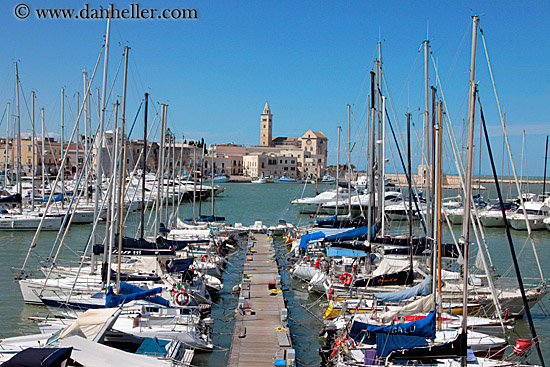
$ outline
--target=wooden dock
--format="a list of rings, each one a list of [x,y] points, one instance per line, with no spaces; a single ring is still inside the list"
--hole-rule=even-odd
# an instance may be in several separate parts
[[[229,361],[229,366],[273,366],[290,365],[294,363],[295,358],[288,326],[286,322],[286,307],[283,295],[279,289],[280,285],[276,284],[279,275],[275,258],[272,239],[266,234],[249,235],[246,259],[244,265],[244,270],[239,299],[239,304],[236,310],[235,323]],[[279,287],[273,291],[268,288]],[[285,364],[287,359],[290,364]]]

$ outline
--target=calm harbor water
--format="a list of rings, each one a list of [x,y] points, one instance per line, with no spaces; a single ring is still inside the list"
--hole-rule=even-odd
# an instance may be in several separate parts
[[[227,183],[225,193],[215,201],[216,215],[225,216],[229,224],[239,222],[247,226],[259,220],[268,226],[276,223],[281,218],[298,225],[308,224],[310,220],[308,216],[299,215],[290,203],[293,198],[315,195],[315,185],[279,184],[262,185]],[[10,268],[21,266],[34,232],[2,231],[0,235],[0,294],[2,298],[0,313],[0,338],[38,332],[38,328],[27,318],[38,313],[45,314],[47,309],[39,306],[24,305],[17,283],[13,281],[13,276]],[[318,295],[310,295],[300,282],[289,277],[286,271],[286,247],[279,238],[280,244],[277,248],[285,296],[288,300],[290,326],[299,364],[312,366],[320,363],[317,351],[319,344],[318,332],[323,325],[313,314],[320,316],[323,308]],[[225,291],[213,296],[217,304],[212,310],[216,323],[214,327],[213,342],[219,347],[213,353],[198,355],[194,362],[203,366],[225,366],[230,345],[236,299],[230,292],[231,288],[240,282],[243,253],[237,253],[228,258],[229,264],[224,275]],[[513,281],[514,271],[508,272],[512,263],[503,228],[486,229],[486,235],[492,259],[500,274],[506,274]],[[90,232],[90,225],[81,225],[71,228],[67,240],[68,248],[62,250],[61,258],[76,261]],[[547,295],[532,311],[546,358],[550,358],[550,352],[543,347],[550,343],[550,318],[545,308],[550,307]],[[530,243],[527,244],[520,258],[521,271],[528,284],[532,278],[536,283],[540,278]],[[550,240],[550,231],[543,230],[532,233],[534,238],[545,275],[550,274],[550,263],[547,259]],[[55,239],[57,232],[41,232],[35,255],[48,256]],[[517,337],[529,337],[527,322],[519,319],[511,341]],[[518,253],[526,242],[527,232],[513,231],[514,244]],[[139,214],[131,214],[125,235],[132,235],[139,219]],[[190,217],[192,213],[190,203],[180,208],[182,217]],[[202,204],[202,214],[211,214],[211,205],[209,201]],[[485,185],[490,189],[482,194],[485,198],[495,198],[491,185]],[[392,232],[403,231],[405,227],[401,225],[393,225]],[[541,188],[531,185],[531,192],[540,192]],[[461,227],[453,227],[455,233],[460,234]],[[31,267],[38,262],[34,255]],[[451,240],[447,229],[444,237]],[[536,364],[534,355],[529,359]]]

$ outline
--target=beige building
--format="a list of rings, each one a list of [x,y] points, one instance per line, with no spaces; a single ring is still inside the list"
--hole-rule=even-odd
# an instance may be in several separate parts
[[[61,144],[52,138],[44,138],[45,153],[42,152],[42,142],[41,138],[37,138],[34,143],[35,147],[34,153],[35,163],[34,175],[41,175],[43,161],[45,165],[46,174],[57,174],[59,166],[61,162]],[[8,172],[17,172],[17,142],[13,138],[8,141],[6,150],[6,138],[0,139],[0,170],[4,172],[7,159]],[[33,174],[32,164],[33,164],[32,138],[21,139],[21,165],[22,175],[29,175]]]
[[[214,157],[214,174],[243,175],[243,157],[245,154],[246,148],[243,146],[229,143],[231,144],[211,145],[209,151],[208,155],[205,159],[204,166],[209,175],[211,171],[210,167],[212,164],[212,154]]]
[[[297,169],[297,159],[293,157],[281,155],[260,153],[251,153],[243,157],[244,171],[244,176],[255,177],[274,177],[284,175],[294,178],[299,178],[299,172]]]

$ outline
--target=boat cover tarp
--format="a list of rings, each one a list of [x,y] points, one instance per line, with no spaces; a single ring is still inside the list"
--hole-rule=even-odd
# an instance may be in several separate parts
[[[128,367],[167,367],[167,361],[154,358],[145,358],[141,355],[137,355],[133,353],[129,353],[109,346],[91,341],[75,335],[61,340],[61,346],[74,346],[72,358],[83,366],[105,366]]]
[[[307,246],[308,242],[325,238],[325,234],[322,232],[316,232],[314,233],[302,235],[301,239],[300,240],[300,245],[299,247],[303,249],[307,249]]]
[[[120,285],[119,293],[122,294],[130,294],[140,292],[144,291],[143,290],[143,289],[135,285],[129,283],[123,282],[121,282]],[[147,300],[153,303],[154,303],[168,307],[170,306],[169,301],[168,301],[162,297],[157,295],[149,297],[148,296]]]
[[[123,236],[122,241],[122,248],[141,249],[164,249],[168,250],[171,248],[167,245],[161,244],[155,242],[151,242],[144,239],[136,239],[128,237]],[[118,244],[118,234],[115,234],[115,243]]]
[[[318,227],[314,227],[312,228],[307,230],[307,234],[311,234],[317,232],[323,232],[326,236],[330,236],[348,231],[351,228],[330,228]]]
[[[369,227],[367,226],[351,229],[342,233],[326,237],[326,240],[331,241],[338,240],[363,239],[367,239],[369,232]],[[374,231],[372,226],[370,230],[373,237],[374,235]]]
[[[335,243],[334,247],[343,248],[362,251],[370,253],[371,251],[371,246],[364,244],[364,242],[352,241],[341,241],[343,242],[339,242]]]
[[[48,198],[44,197],[40,198],[41,197],[36,197],[35,196],[34,201],[39,202],[48,202],[49,200],[49,196]],[[51,202],[59,202],[62,200],[63,196],[63,194],[61,193],[56,196],[57,197],[52,198]]]
[[[184,259],[171,259],[166,261],[166,269],[168,273],[181,272],[189,270],[189,269],[192,264],[194,259],[192,258],[186,258]]]
[[[165,247],[171,248],[177,251],[181,250],[188,246],[191,243],[195,243],[199,241],[189,240],[171,240],[161,236],[156,237],[156,243],[160,245],[164,248]],[[200,241],[201,243],[206,241]]]
[[[162,287],[159,287],[148,290],[144,290],[138,287],[121,281],[120,286],[120,294],[115,294],[112,288],[113,287],[109,287],[106,297],[106,302],[105,307],[108,308],[112,307],[116,307],[122,304],[136,300],[140,300],[148,298],[147,300],[154,303],[160,304],[167,307],[169,306],[169,302],[160,296],[152,297],[163,291],[162,290]]]
[[[135,282],[146,282],[148,281],[157,282],[161,280],[160,276],[154,275],[147,275],[131,274],[121,273],[119,277],[121,281],[126,282],[134,281]],[[102,279],[105,282],[107,278],[107,274],[109,267],[107,263],[104,263],[102,267],[101,273]],[[111,268],[111,279],[115,279],[117,276],[117,272]]]
[[[121,309],[117,308],[101,308],[97,309],[89,309],[82,314],[68,326],[62,330],[59,336],[62,340],[68,336],[74,331],[78,329],[88,340],[94,340],[101,332],[103,328],[109,321]]]
[[[372,272],[372,276],[377,276],[401,271],[409,268],[410,263],[408,259],[400,259],[384,257],[380,262],[377,268]],[[413,268],[416,264],[416,261],[413,261]]]
[[[328,247],[327,250],[327,256],[330,257],[366,257],[370,255],[364,251],[335,247]]]
[[[63,363],[67,361],[70,357],[73,349],[71,346],[66,348],[28,348],[18,353],[11,358],[0,365],[2,367],[34,367],[38,366],[43,367],[55,367],[64,365]]]
[[[388,356],[391,352],[400,349],[407,349],[427,346],[428,344],[424,337],[403,335],[390,335],[382,333],[376,333],[376,343],[377,347],[376,352],[376,356],[379,358],[384,358]]]
[[[433,295],[428,295],[405,305],[396,309],[385,312],[379,316],[381,322],[386,323],[391,322],[397,317],[422,314],[423,313],[427,313],[431,311],[433,307]]]
[[[418,295],[426,296],[431,294],[432,280],[431,276],[427,276],[422,282],[417,285],[410,288],[405,289],[393,292],[378,293],[374,293],[372,296],[380,300],[390,302],[398,302],[404,300],[406,300]]]
[[[136,354],[146,355],[151,356],[166,356],[166,346],[171,342],[166,340],[159,340],[155,337],[153,338],[146,338],[139,347],[135,353]]]
[[[354,321],[348,335],[358,343],[363,339],[365,333],[381,333],[384,337],[388,335],[413,336],[431,339],[435,339],[436,333],[436,313],[435,310],[428,314],[425,318],[405,323],[400,323],[393,325],[374,325],[358,321]]]
[[[455,358],[468,355],[467,348],[467,341],[463,339],[463,334],[459,332],[456,338],[450,342],[437,345],[416,347],[411,349],[406,349],[402,346],[393,351],[388,358],[389,361],[403,361],[414,360],[423,363],[429,363],[437,359],[444,359]],[[475,357],[471,358],[468,358],[468,362],[475,362]]]
[[[333,221],[337,219],[337,216],[335,215],[327,218],[321,219],[316,220],[316,222],[320,223],[329,222]]]
[[[3,203],[20,203],[22,202],[22,198],[20,194],[18,192],[17,194],[11,195],[4,197],[0,198],[0,204]]]

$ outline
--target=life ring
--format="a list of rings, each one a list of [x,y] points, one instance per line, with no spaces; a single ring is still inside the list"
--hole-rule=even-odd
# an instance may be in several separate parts
[[[209,259],[209,255],[207,254],[203,254],[205,255],[202,255],[200,260],[201,262],[205,262]]]
[[[310,259],[309,255],[305,255],[303,258],[303,262],[308,262]]]
[[[351,274],[346,272],[346,273],[341,274],[340,279],[341,282],[345,285],[350,285],[352,281],[353,278]]]
[[[180,306],[185,306],[189,303],[190,299],[189,295],[185,292],[183,291],[181,291],[177,293],[174,298],[176,304]]]
[[[334,349],[333,347],[332,357],[336,356],[336,355],[338,352],[339,346],[341,341],[340,338],[338,338],[335,340]]]

